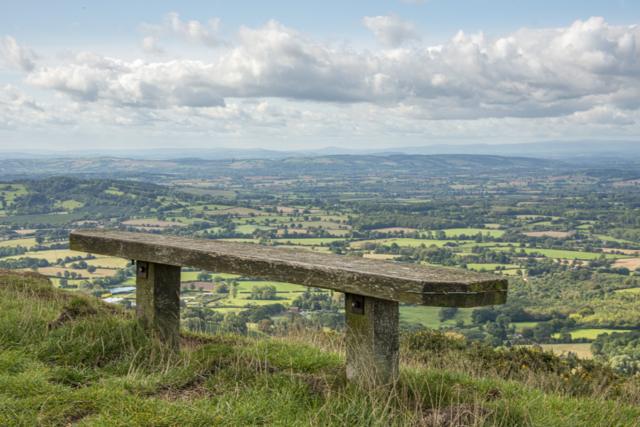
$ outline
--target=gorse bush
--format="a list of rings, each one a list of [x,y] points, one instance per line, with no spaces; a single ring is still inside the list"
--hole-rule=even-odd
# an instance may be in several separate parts
[[[640,378],[633,376],[625,376],[608,366],[591,360],[581,359],[571,355],[562,357],[544,351],[539,347],[527,347],[523,346],[497,349],[479,342],[469,342],[457,334],[449,334],[433,331],[421,331],[403,336],[402,343],[407,357],[433,367],[444,368],[451,367],[451,361],[466,370],[480,375],[500,378],[506,380],[515,380],[536,386],[548,391],[560,392],[573,396],[604,396],[634,403],[639,402],[640,395],[627,393],[631,389],[640,388]]]

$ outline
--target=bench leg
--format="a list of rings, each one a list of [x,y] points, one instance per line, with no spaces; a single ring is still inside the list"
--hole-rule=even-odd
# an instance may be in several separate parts
[[[136,266],[136,315],[141,324],[155,336],[175,349],[179,348],[180,310],[180,277],[181,267],[175,266],[137,261]]]
[[[399,304],[396,302],[352,294],[345,294],[346,306],[346,370],[347,378],[362,385],[371,386],[391,384],[398,378],[399,328]]]

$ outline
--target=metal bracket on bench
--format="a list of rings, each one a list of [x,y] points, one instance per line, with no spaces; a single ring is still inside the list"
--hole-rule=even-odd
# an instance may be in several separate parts
[[[365,313],[365,297],[361,295],[352,295],[351,300],[350,308],[350,312],[354,314],[364,315]]]
[[[136,277],[139,278],[147,279],[148,278],[148,274],[149,268],[148,262],[144,262],[138,261],[136,264]]]

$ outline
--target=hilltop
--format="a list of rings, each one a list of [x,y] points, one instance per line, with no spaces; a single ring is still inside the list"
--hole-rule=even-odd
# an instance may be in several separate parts
[[[637,380],[621,377],[595,362],[561,358],[533,349],[494,350],[480,344],[470,344],[458,337],[426,332],[408,335],[403,339],[401,380],[395,390],[362,390],[344,381],[340,334],[290,330],[288,335],[266,339],[227,335],[182,335],[183,350],[178,356],[165,351],[159,344],[146,338],[129,311],[103,303],[99,299],[54,289],[46,278],[30,273],[0,272],[0,424],[5,425],[448,425],[543,425],[564,426],[635,425],[640,413]]]
[[[394,176],[450,176],[456,174],[485,174],[513,172],[524,174],[546,170],[562,171],[568,166],[563,161],[520,157],[507,157],[492,155],[467,155],[463,154],[423,155],[388,154],[384,155],[332,155],[312,157],[301,157],[237,159],[205,159],[194,157],[163,160],[109,157],[63,158],[0,158],[0,177],[6,179],[60,175],[61,170],[67,175],[99,177],[119,177],[125,174],[130,177],[156,175],[187,178],[253,176],[273,176],[290,177],[302,175],[323,176],[330,174],[348,177],[355,175],[380,174]]]

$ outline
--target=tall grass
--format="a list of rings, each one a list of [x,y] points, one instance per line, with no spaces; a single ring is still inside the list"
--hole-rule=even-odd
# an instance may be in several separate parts
[[[640,410],[619,400],[608,400],[589,391],[573,392],[535,378],[513,376],[508,378],[498,369],[486,369],[487,361],[473,360],[480,354],[444,341],[439,350],[413,342],[403,343],[404,357],[399,381],[392,387],[364,388],[344,378],[343,340],[340,334],[305,330],[291,330],[286,336],[258,339],[229,335],[210,336],[183,334],[181,352],[173,352],[145,334],[129,313],[106,305],[94,298],[56,291],[41,277],[0,273],[0,425],[171,426],[207,425],[418,426],[516,426],[636,425]],[[549,379],[556,373],[546,372]]]

